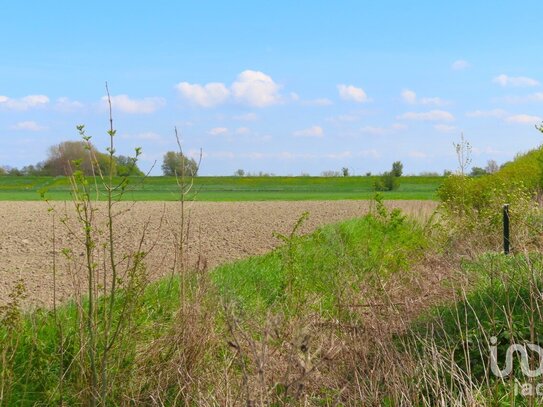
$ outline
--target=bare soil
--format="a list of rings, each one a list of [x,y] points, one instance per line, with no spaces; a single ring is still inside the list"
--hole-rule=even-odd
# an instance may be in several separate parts
[[[49,210],[48,204],[43,202],[0,202],[0,306],[9,301],[9,294],[17,281],[22,280],[26,286],[27,296],[23,304],[32,307],[53,305],[53,291],[58,301],[63,301],[78,289],[78,278],[84,271],[83,265],[84,253],[81,229],[76,220],[73,204],[57,202],[53,204],[54,211]],[[325,224],[360,216],[368,212],[371,203],[367,201],[298,201],[294,202],[195,202],[188,204],[189,239],[188,250],[189,261],[194,264],[198,259],[209,268],[245,257],[265,253],[280,244],[272,232],[289,233],[298,218],[307,210],[310,215],[300,232],[308,233]],[[169,202],[118,203],[114,210],[119,213],[115,218],[115,237],[119,244],[118,258],[137,249],[144,231],[145,235],[141,248],[144,252],[151,249],[146,261],[150,276],[154,279],[170,274],[175,252],[174,243],[181,217],[179,203]],[[386,204],[391,207],[401,207],[407,214],[427,220],[435,208],[436,203],[429,201],[391,201]],[[97,203],[94,214],[100,226],[94,232],[98,242],[105,242],[105,203]],[[98,243],[96,251],[104,251],[103,246]],[[72,260],[68,262],[67,253],[71,256]]]

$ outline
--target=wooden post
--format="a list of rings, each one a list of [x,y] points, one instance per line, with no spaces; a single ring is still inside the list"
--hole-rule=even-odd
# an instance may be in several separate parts
[[[503,207],[503,238],[504,250],[504,254],[507,255],[510,253],[510,223],[509,208],[509,204],[504,204]]]

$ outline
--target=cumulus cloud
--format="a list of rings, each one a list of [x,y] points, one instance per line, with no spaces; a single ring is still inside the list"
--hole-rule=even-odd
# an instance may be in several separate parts
[[[12,98],[5,96],[0,96],[0,107],[16,110],[29,110],[27,109],[43,106],[48,104],[50,100],[47,96],[43,95],[29,95],[18,99]]]
[[[493,80],[493,82],[498,84],[503,87],[509,86],[518,87],[530,87],[537,86],[541,83],[533,78],[518,76],[520,77],[513,77],[503,74],[496,76]]]
[[[298,137],[315,137],[319,138],[324,136],[324,132],[322,128],[319,126],[313,126],[308,128],[292,132],[293,136]]]
[[[506,111],[502,109],[494,109],[490,110],[477,110],[465,113],[467,117],[476,118],[499,118],[503,117],[507,115]]]
[[[508,96],[500,98],[495,99],[499,101],[512,104],[524,103],[539,102],[543,102],[543,92],[539,92],[528,95],[522,96]]]
[[[352,85],[339,84],[337,87],[339,94],[340,98],[344,100],[359,103],[365,103],[370,101],[365,91],[361,88],[356,87]]]
[[[209,132],[210,135],[215,136],[216,136],[228,133],[228,129],[224,127],[214,127],[216,128],[212,128]]]
[[[398,119],[410,120],[419,121],[450,121],[454,120],[454,116],[450,112],[439,110],[433,110],[426,112],[407,112],[399,116],[398,115]]]
[[[435,130],[439,131],[437,132],[447,133],[454,132],[456,129],[456,127],[454,126],[443,124],[437,124],[433,126]]]
[[[239,74],[235,82],[232,84],[231,89],[232,93],[236,100],[251,106],[260,107],[264,107],[276,104],[280,102],[281,98],[279,94],[280,86],[268,75],[260,71],[246,70]]]
[[[41,131],[47,129],[47,127],[40,125],[34,121],[24,121],[14,124],[16,125],[11,126],[11,129],[15,130],[30,131],[36,132]]]
[[[260,71],[248,70],[241,72],[231,86],[227,87],[224,83],[214,82],[203,85],[199,84],[191,84],[187,82],[181,82],[175,86],[183,98],[194,104],[204,107],[213,107],[224,103],[231,98],[241,103],[256,107],[264,107],[280,103],[282,99],[279,93],[281,87],[268,75]],[[298,95],[292,92],[289,97],[293,100],[298,100]]]
[[[185,99],[196,105],[204,107],[212,107],[223,103],[228,99],[230,92],[224,84],[216,82],[210,83],[204,85],[196,84],[191,84],[187,82],[182,82],[176,85],[176,88]]]
[[[417,96],[415,92],[411,90],[407,89],[406,89],[402,91],[401,96],[404,102],[408,103],[409,104],[416,104],[417,100]]]
[[[417,94],[413,91],[409,89],[402,90],[401,97],[405,103],[413,105],[417,104],[426,105],[430,105],[439,106],[443,105],[448,104],[448,102],[438,97],[426,97],[418,99]]]
[[[458,60],[454,61],[451,67],[452,69],[457,71],[466,69],[470,67],[470,63],[468,61],[460,59],[461,60]]]
[[[505,119],[507,123],[524,124],[528,124],[533,125],[538,123],[542,121],[543,120],[541,117],[533,115],[523,114],[517,114],[519,115],[514,115],[510,116]]]
[[[326,98],[316,98],[318,99],[306,100],[302,102],[303,105],[312,106],[328,106],[333,104],[334,103],[330,100]]]
[[[240,127],[235,129],[235,133],[239,135],[245,135],[250,133],[250,129],[247,127]]]
[[[141,99],[131,99],[128,95],[122,94],[121,95],[111,96],[112,108],[128,114],[147,114],[152,113],[163,107],[166,103],[164,99],[159,97],[149,97]],[[108,98],[109,97],[105,96],[102,99],[103,106],[107,106]]]
[[[80,109],[84,107],[84,104],[78,101],[69,99],[68,97],[61,97],[56,100],[55,106],[55,110],[56,109],[62,112],[72,112]]]

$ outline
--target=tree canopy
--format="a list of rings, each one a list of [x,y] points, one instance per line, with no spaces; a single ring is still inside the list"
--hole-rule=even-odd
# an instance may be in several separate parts
[[[183,175],[188,176],[197,176],[198,169],[198,165],[194,159],[186,157],[186,156],[179,152],[172,151],[168,151],[163,158],[162,171],[165,176],[179,176]]]

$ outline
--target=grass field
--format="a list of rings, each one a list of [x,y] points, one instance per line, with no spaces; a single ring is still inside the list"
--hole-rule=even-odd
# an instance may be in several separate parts
[[[351,199],[371,199],[374,195],[373,185],[377,177],[214,177],[196,177],[193,190],[200,201],[254,201],[277,200],[328,200]],[[41,192],[45,192],[47,198],[53,200],[70,200],[70,187],[68,179],[64,177],[5,177],[0,177],[0,200],[29,201],[41,199]],[[130,191],[125,194],[125,200],[146,201],[170,201],[178,199],[177,184],[174,177],[149,177],[145,179],[136,177],[130,179]],[[383,193],[385,199],[402,199],[425,200],[435,199],[436,191],[444,177],[430,177],[406,176],[401,178],[399,190]]]

